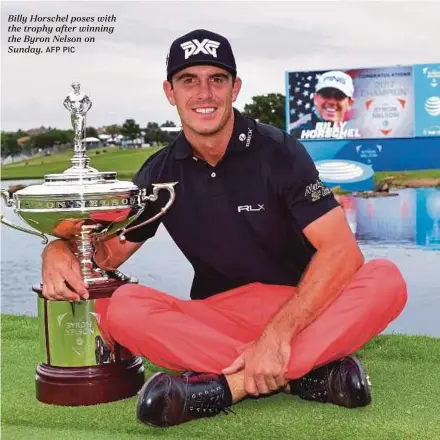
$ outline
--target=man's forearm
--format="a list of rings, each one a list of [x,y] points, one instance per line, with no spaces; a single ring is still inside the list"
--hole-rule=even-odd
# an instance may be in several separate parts
[[[116,270],[122,262],[118,261],[114,257],[111,247],[106,244],[106,241],[100,241],[96,243],[94,258],[95,263],[101,268],[105,270]]]
[[[284,339],[289,341],[318,317],[337,297],[362,265],[364,260],[361,252],[354,250],[347,253],[347,247],[342,245],[323,250],[318,250],[312,259],[294,295],[288,300],[271,320],[267,326],[265,332],[274,331]]]
[[[94,259],[98,266],[104,269],[113,270],[117,268],[116,264],[120,265],[119,261],[113,261],[111,249],[105,242],[97,242],[96,245]],[[49,253],[54,254],[54,255],[58,252],[62,252],[69,251],[74,255],[74,249],[70,241],[62,239],[57,239],[50,242],[44,249],[42,253],[43,261]]]

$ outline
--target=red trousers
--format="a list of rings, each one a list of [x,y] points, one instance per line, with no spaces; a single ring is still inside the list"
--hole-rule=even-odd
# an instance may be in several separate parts
[[[295,294],[296,287],[251,283],[203,300],[181,300],[151,288],[133,284],[125,285],[117,289],[111,299],[97,301],[97,312],[101,314],[101,328],[104,338],[109,342],[116,341],[134,354],[143,356],[156,364],[171,370],[220,373],[223,368],[229,366],[247,344],[257,339],[270,319],[291,296]],[[386,328],[401,312],[407,300],[406,285],[397,267],[388,260],[377,259],[364,264],[340,295],[318,318],[292,339],[291,357],[286,378],[291,379],[301,377],[314,368],[353,353]]]

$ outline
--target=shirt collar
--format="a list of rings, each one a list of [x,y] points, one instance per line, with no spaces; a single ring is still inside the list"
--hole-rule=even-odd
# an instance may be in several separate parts
[[[184,159],[187,157],[193,156],[192,150],[190,145],[185,136],[183,130],[182,130],[177,137],[175,141],[175,158],[181,160],[179,159]]]
[[[230,154],[232,152],[242,151],[251,146],[251,143],[255,124],[252,120],[242,116],[240,112],[234,108],[234,126],[231,138],[227,147],[226,154]],[[192,149],[182,130],[177,137],[175,143],[175,158],[180,160],[193,156]]]

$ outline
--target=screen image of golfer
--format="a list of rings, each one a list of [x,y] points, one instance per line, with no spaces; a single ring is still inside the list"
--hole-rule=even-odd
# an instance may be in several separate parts
[[[414,107],[413,74],[412,66],[364,69],[288,72],[287,123],[287,130],[301,140],[344,139],[400,138],[413,137]]]

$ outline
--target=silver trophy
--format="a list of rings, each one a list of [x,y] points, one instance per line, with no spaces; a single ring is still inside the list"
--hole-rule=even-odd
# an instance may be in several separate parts
[[[137,281],[116,271],[105,271],[97,266],[93,258],[97,242],[114,233],[120,232],[119,239],[124,241],[126,232],[152,222],[167,212],[175,201],[175,182],[153,184],[152,194],[130,182],[117,180],[115,172],[100,172],[90,166],[83,139],[85,131],[86,115],[92,104],[90,98],[80,91],[80,84],[76,82],[72,84],[73,91],[64,99],[64,106],[69,110],[74,131],[74,153],[71,166],[62,173],[45,175],[43,184],[28,186],[11,194],[8,190],[0,190],[6,202],[33,230],[13,224],[2,216],[1,222],[15,229],[42,237],[44,244],[48,241],[46,234],[67,240],[79,261],[83,278],[89,286],[89,299],[73,303],[66,301],[48,301],[43,297],[41,284],[32,288],[38,295],[38,311],[40,334],[40,349],[41,363],[36,367],[36,389],[37,399],[44,403],[73,406],[94,404],[122,399],[136,394],[144,382],[142,360],[108,338],[99,323],[108,300],[119,286]],[[135,226],[128,227],[144,210],[148,204],[157,201],[160,190],[169,192],[169,199],[156,215]]]
[[[100,172],[89,166],[90,161],[83,142],[86,114],[93,104],[86,94],[80,92],[80,83],[72,83],[73,92],[68,95],[64,101],[64,106],[70,111],[72,124],[74,131],[74,154],[71,160],[72,166],[60,174],[45,175],[44,184],[29,186],[16,192],[11,195],[8,190],[1,190],[1,194],[7,203],[25,222],[36,230],[31,230],[12,223],[2,216],[1,222],[20,231],[41,236],[44,244],[48,241],[45,234],[68,240],[71,244],[75,254],[80,262],[84,281],[90,284],[109,280],[109,274],[97,267],[93,260],[96,241],[121,230],[120,239],[124,241],[128,225],[140,215],[149,202],[155,202],[161,189],[169,192],[169,200],[159,213],[134,228],[137,228],[152,222],[167,212],[174,202],[176,182],[153,184],[153,193],[147,196],[146,189],[138,187],[130,182],[117,180],[115,172]],[[120,274],[116,272],[111,275]]]

